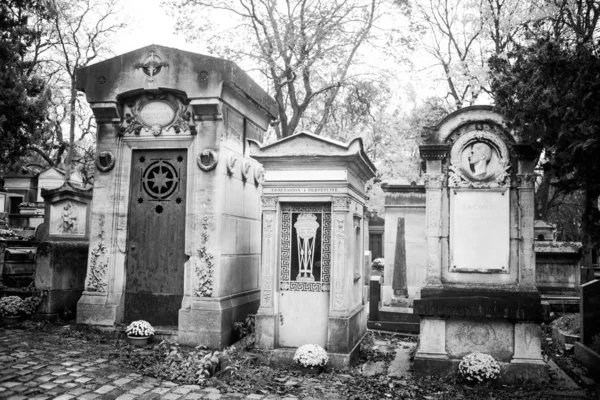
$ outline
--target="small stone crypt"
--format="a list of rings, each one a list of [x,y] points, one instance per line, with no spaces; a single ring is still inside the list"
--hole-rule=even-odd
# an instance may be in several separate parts
[[[342,367],[354,361],[360,342],[366,331],[366,312],[363,291],[364,278],[363,257],[367,235],[365,182],[375,176],[375,168],[366,155],[360,137],[346,144],[303,132],[263,147],[256,141],[250,141],[250,155],[263,164],[266,172],[262,198],[262,237],[261,304],[256,317],[257,347],[272,350],[277,359],[290,361],[296,348],[305,344],[318,343],[328,351],[332,367]]]
[[[486,106],[477,106],[462,109],[449,115],[430,131],[426,143],[419,148],[425,162],[427,266],[427,276],[421,291],[421,299],[414,301],[414,312],[420,315],[420,342],[414,361],[415,374],[436,374],[454,370],[463,356],[476,351],[492,355],[501,364],[503,380],[524,379],[542,380],[547,378],[547,367],[541,355],[541,332],[542,308],[536,282],[534,239],[534,162],[537,155],[531,146],[521,142],[517,133],[509,131],[503,118]]]
[[[262,174],[260,165],[247,156],[246,138],[262,142],[265,130],[276,114],[275,101],[231,61],[160,46],[148,46],[81,69],[77,71],[77,88],[85,93],[98,125],[96,172],[91,213],[90,247],[85,291],[78,304],[77,323],[107,326],[143,319],[158,327],[160,332],[176,336],[180,344],[201,345],[215,348],[227,345],[233,340],[233,325],[258,309],[260,298],[259,278],[260,264],[260,185]]]

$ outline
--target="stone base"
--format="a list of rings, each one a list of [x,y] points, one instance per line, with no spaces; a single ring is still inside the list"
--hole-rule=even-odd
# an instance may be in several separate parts
[[[113,326],[117,323],[121,323],[123,310],[118,304],[107,304],[107,293],[90,292],[84,291],[77,305],[77,316],[76,321],[78,324],[82,324],[100,326]]]
[[[356,363],[358,361],[360,344],[364,337],[363,335],[349,353],[341,353],[327,352],[329,359],[326,369],[332,369],[345,370]],[[271,360],[277,364],[286,366],[293,365],[293,358],[297,348],[278,348],[270,350]]]
[[[531,381],[539,383],[549,380],[548,366],[544,363],[540,364],[536,363],[532,364],[526,363],[498,362],[500,366],[501,370],[499,381],[505,383],[514,383],[522,381]],[[416,356],[413,363],[413,373],[418,377],[435,375],[439,376],[455,374],[458,372],[459,359],[445,359],[424,357]]]
[[[33,318],[37,320],[47,320],[51,321],[60,318],[64,320],[69,320],[76,317],[77,307],[77,303],[81,297],[83,290],[50,290],[45,297],[44,297]]]
[[[361,305],[351,313],[349,317],[343,316],[330,316],[329,320],[327,346],[327,350],[333,353],[339,353],[343,354],[351,352],[358,342],[359,343],[366,332],[366,322],[365,307]]]
[[[204,345],[210,348],[222,348],[231,344],[234,338],[234,322],[243,321],[248,314],[256,313],[260,302],[260,291],[257,290],[236,295],[219,298],[192,298],[190,308],[180,309],[179,314],[178,342],[183,345],[195,346]]]

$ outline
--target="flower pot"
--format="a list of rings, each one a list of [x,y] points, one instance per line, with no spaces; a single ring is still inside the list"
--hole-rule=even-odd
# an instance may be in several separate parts
[[[300,371],[306,374],[319,374],[323,371],[324,367],[322,366],[309,366],[307,367],[305,366],[300,365],[298,366]]]
[[[146,346],[148,344],[149,336],[143,337],[129,336],[128,334],[128,343],[132,345],[138,347]]]
[[[12,325],[19,322],[21,316],[3,315],[2,318],[4,325]]]

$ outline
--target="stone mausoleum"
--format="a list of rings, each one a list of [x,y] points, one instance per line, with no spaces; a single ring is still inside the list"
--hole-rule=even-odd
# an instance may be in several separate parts
[[[260,143],[269,124],[276,114],[275,102],[235,64],[229,61],[160,46],[148,46],[78,70],[76,88],[84,92],[98,123],[96,170],[90,224],[90,246],[85,290],[78,304],[77,319],[79,323],[110,326],[119,323],[142,319],[177,337],[179,343],[219,347],[229,344],[232,339],[233,324],[258,309],[260,298],[260,183],[262,176],[260,164],[248,156],[247,138]]]
[[[462,109],[448,116],[430,131],[426,143],[419,148],[426,165],[425,183],[426,213],[427,275],[421,291],[421,299],[414,300],[414,312],[421,317],[419,346],[414,361],[414,369],[417,374],[433,374],[454,369],[464,355],[477,351],[490,354],[501,363],[504,379],[529,378],[539,380],[547,377],[547,369],[541,354],[541,331],[542,309],[536,283],[536,269],[534,245],[534,163],[537,155],[531,146],[522,142],[518,134],[509,130],[503,118],[484,105]]]
[[[265,169],[262,200],[262,235],[261,304],[256,317],[257,347],[271,350],[282,359],[291,360],[296,347],[313,343],[323,346],[330,354],[330,364],[337,368],[347,365],[357,354],[359,344],[366,331],[366,312],[363,292],[364,272],[363,263],[368,233],[365,182],[375,176],[375,168],[366,155],[360,137],[346,144],[303,132],[262,147],[257,141],[250,141],[250,155],[261,163]]]

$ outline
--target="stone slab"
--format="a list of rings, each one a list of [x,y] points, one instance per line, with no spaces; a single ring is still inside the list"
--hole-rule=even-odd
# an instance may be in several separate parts
[[[581,326],[581,342],[587,346],[591,345],[594,336],[600,332],[600,280],[595,280],[582,285],[581,286],[580,304]]]
[[[450,297],[424,298],[414,301],[414,313],[423,316],[432,316],[447,317],[452,316],[474,318],[499,319],[504,319],[514,321],[537,321],[541,322],[543,319],[543,310],[538,294],[537,299],[528,296],[522,297],[517,293],[513,293],[512,297],[488,297],[472,295],[465,297]]]
[[[501,272],[508,273],[509,265],[509,209],[510,202],[508,193],[503,190],[464,190],[452,189],[450,197],[450,223],[452,228],[450,239],[450,271],[479,272]]]

